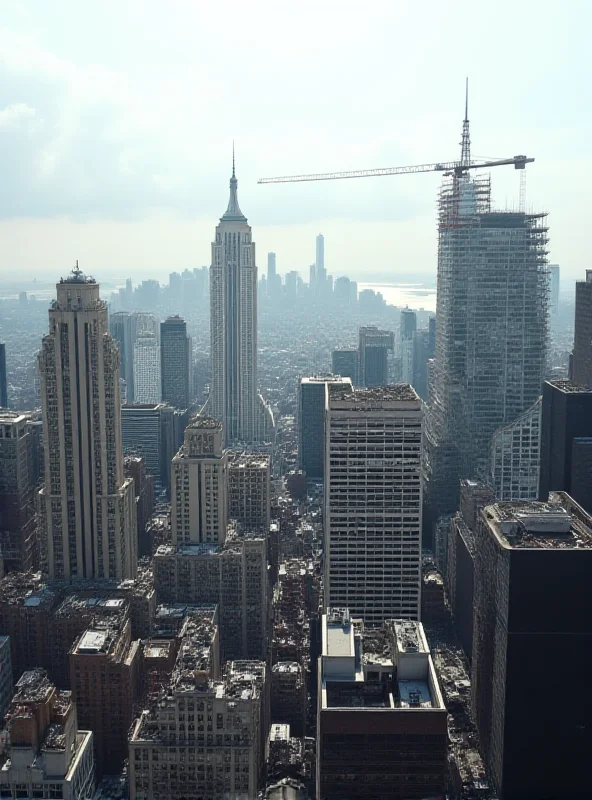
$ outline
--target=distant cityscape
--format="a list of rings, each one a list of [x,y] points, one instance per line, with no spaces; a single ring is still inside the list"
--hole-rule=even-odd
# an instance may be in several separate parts
[[[281,274],[281,254],[267,253],[265,268],[257,268],[254,230],[241,209],[234,155],[227,207],[213,231],[210,265],[170,271],[167,282],[128,279],[107,287],[85,270],[83,256],[48,287],[6,292],[0,305],[0,798],[53,798],[57,800],[366,800],[534,800],[589,797],[592,701],[574,690],[574,676],[587,674],[592,638],[592,367],[592,269],[569,292],[558,265],[550,263],[548,214],[493,208],[490,173],[474,172],[466,112],[459,161],[445,167],[439,196],[437,286],[418,280],[359,283],[339,273],[322,232],[311,243],[311,266]],[[489,164],[525,169],[525,155]]]

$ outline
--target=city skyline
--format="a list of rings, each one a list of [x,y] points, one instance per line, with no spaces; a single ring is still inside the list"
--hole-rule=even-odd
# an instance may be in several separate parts
[[[142,37],[131,37],[138,7],[132,0],[112,6],[119,22],[108,51],[102,46],[105,18],[90,8],[62,0],[64,22],[58,23],[42,2],[5,2],[0,71],[9,90],[0,109],[0,125],[6,157],[6,202],[0,209],[0,230],[5,243],[3,267],[42,277],[56,272],[82,252],[89,252],[89,271],[111,264],[114,270],[134,262],[147,275],[163,263],[207,263],[210,221],[222,199],[219,177],[233,136],[241,157],[244,198],[257,229],[260,252],[275,251],[286,272],[312,263],[310,241],[321,229],[332,246],[326,270],[353,273],[361,268],[390,273],[402,269],[434,273],[436,236],[433,212],[437,176],[409,176],[310,186],[257,187],[256,180],[266,175],[427,163],[455,157],[456,130],[466,73],[471,77],[471,109],[475,152],[505,156],[524,151],[537,160],[527,171],[527,205],[554,212],[552,262],[561,263],[566,277],[582,274],[587,258],[582,211],[575,200],[591,168],[588,109],[578,101],[588,84],[589,70],[576,62],[584,47],[556,45],[569,21],[555,8],[533,20],[532,3],[506,7],[514,22],[509,32],[503,10],[485,26],[484,39],[451,58],[445,43],[465,16],[465,2],[445,11],[433,3],[426,14],[377,2],[374,14],[361,14],[353,2],[341,7],[336,36],[332,4],[301,4],[297,12],[260,2],[264,15],[236,7],[237,22],[225,62],[214,75],[209,69],[213,45],[204,33],[221,25],[220,10],[200,11],[182,1],[165,15],[150,1],[141,16]],[[383,65],[390,30],[402,24],[408,31],[420,26],[427,59],[404,42],[395,59],[415,76],[393,86]],[[509,80],[516,64],[491,69],[480,54],[503,39],[505,48],[516,47],[522,58],[521,81]],[[496,182],[495,206],[518,204],[518,175],[508,169]],[[254,100],[238,124],[233,109],[239,71],[248,78]],[[554,63],[552,73],[540,68],[537,57],[544,42],[553,41]],[[313,57],[303,60],[289,55],[300,37],[305,38]],[[252,59],[249,42],[263,34],[266,46]],[[364,31],[385,40],[366,52]],[[353,43],[365,52],[354,64],[349,56]],[[568,27],[570,36],[583,36],[584,25]],[[277,74],[269,75],[270,57],[279,64]],[[294,37],[280,35],[289,28]]]

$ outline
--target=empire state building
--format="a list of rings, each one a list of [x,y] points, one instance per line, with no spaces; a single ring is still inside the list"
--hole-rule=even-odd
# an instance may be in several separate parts
[[[257,390],[257,270],[251,229],[238,204],[234,157],[228,206],[216,229],[215,240],[212,244],[212,260],[210,272],[210,304],[212,383],[206,412],[223,423],[226,444],[244,443],[249,444],[271,440],[273,429],[273,416]]]

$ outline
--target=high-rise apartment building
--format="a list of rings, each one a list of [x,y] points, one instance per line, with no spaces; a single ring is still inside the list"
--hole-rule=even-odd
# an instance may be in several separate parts
[[[538,495],[541,451],[541,415],[542,403],[540,397],[530,408],[514,421],[498,429],[492,437],[490,482],[496,497],[500,501],[537,499]]]
[[[349,378],[354,386],[358,384],[358,365],[359,355],[357,349],[347,348],[340,348],[332,352],[331,371],[334,375]]]
[[[77,710],[69,691],[57,690],[43,669],[38,668],[24,673],[19,680],[6,717],[8,735],[0,777],[0,796],[4,798],[60,798],[64,800],[86,800],[95,793],[95,768],[93,750],[93,731],[78,729]]]
[[[426,521],[430,526],[439,515],[457,510],[459,477],[487,478],[493,434],[497,429],[517,420],[539,397],[544,374],[546,353],[548,278],[546,265],[547,215],[491,211],[489,177],[454,176],[445,179],[440,193],[436,346],[431,380],[429,413],[426,418],[426,442],[424,471],[426,496]]]
[[[192,348],[191,339],[187,334],[186,322],[180,316],[172,316],[160,324],[160,341],[161,353],[160,357],[161,375],[161,400],[179,409],[185,409],[190,407],[192,397],[191,393],[192,381],[191,377],[192,367]]]
[[[329,387],[342,385],[347,388],[351,389],[351,383],[350,379],[334,375],[302,377],[299,384],[298,420],[298,451],[300,468],[306,473],[308,479],[319,481],[324,479],[325,445],[325,428],[326,394]]]
[[[98,283],[86,276],[77,268],[57,285],[57,297],[49,311],[50,332],[45,338],[38,358],[43,412],[45,484],[39,493],[39,532],[43,570],[52,579],[134,578],[137,567],[135,503],[132,480],[124,478],[119,385],[119,351],[108,331],[107,305],[100,297]]]
[[[237,451],[229,453],[228,470],[228,514],[229,518],[237,521],[243,529],[253,531],[268,532],[271,519],[271,467],[269,455]]]
[[[447,712],[430,652],[421,623],[408,620],[387,620],[380,627],[366,630],[361,620],[352,619],[347,609],[327,609],[322,618],[322,649],[318,667],[317,751],[317,798],[347,798],[353,800],[407,800],[444,797],[448,778],[447,749],[448,745]]]
[[[35,498],[36,486],[33,473],[33,448],[35,443],[30,429],[27,415],[6,410],[0,410],[0,554],[2,561],[2,574],[11,571],[28,571],[38,567],[38,550],[37,529],[35,515]]]
[[[394,350],[394,334],[390,331],[379,330],[376,326],[367,326],[359,329],[359,360],[358,377],[360,385],[370,388],[377,386],[385,386],[389,383],[388,364],[388,352]]]
[[[257,391],[257,270],[252,230],[238,204],[236,179],[233,161],[233,171],[230,183],[230,195],[228,207],[216,229],[215,240],[212,244],[212,265],[210,271],[210,304],[212,383],[206,412],[223,423],[226,443],[250,443],[267,440],[273,426],[272,414]]]
[[[329,391],[327,404],[324,497],[325,547],[325,607],[346,607],[368,625],[381,625],[385,619],[397,618],[420,619],[422,490],[420,477],[422,430],[422,412],[420,399],[411,387],[402,384],[372,389],[354,390],[333,386]]]
[[[592,270],[586,270],[586,280],[576,282],[575,316],[574,333],[574,342],[571,379],[576,383],[592,388]]]
[[[160,401],[161,382],[160,359],[160,348],[155,334],[150,331],[143,331],[138,334],[134,347],[133,363],[134,383],[134,403],[156,403]]]
[[[472,671],[472,706],[484,755],[498,794],[505,800],[531,800],[585,797],[589,790],[589,755],[592,744],[592,700],[584,692],[575,703],[565,689],[573,684],[573,676],[587,674],[592,653],[592,597],[589,588],[592,565],[592,518],[565,493],[552,494],[548,503],[520,501],[490,505],[480,512],[475,540],[475,590]]]
[[[6,358],[5,343],[0,343],[0,408],[8,408],[7,381]]]
[[[592,513],[592,465],[588,465],[586,455],[589,450],[586,445],[592,441],[592,390],[566,380],[545,381],[543,388],[541,434],[540,474],[538,497],[541,501],[546,501],[551,491],[565,491],[587,511]]]
[[[172,461],[171,504],[171,517],[173,544],[224,543],[227,525],[227,500],[228,458],[223,446],[222,423],[211,418],[198,416],[194,418],[185,430],[184,443]]]

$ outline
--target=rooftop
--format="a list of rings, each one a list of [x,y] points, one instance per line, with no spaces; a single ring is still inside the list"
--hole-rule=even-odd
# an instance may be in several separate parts
[[[419,397],[411,385],[402,383],[379,387],[367,388],[347,388],[347,384],[331,386],[331,398],[340,401],[349,401],[354,400],[363,403],[375,401],[417,401],[419,404]]]
[[[592,549],[592,518],[588,515],[564,493],[551,493],[550,502],[522,501],[498,502],[485,507],[482,512],[483,518],[495,533],[504,547],[516,549]]]
[[[96,280],[90,276],[86,276],[80,269],[78,265],[78,261],[76,261],[76,266],[69,275],[64,278],[60,278],[59,284],[96,284]]]
[[[567,379],[547,381],[545,382],[566,394],[583,393],[591,393],[592,391],[586,387]]]
[[[222,430],[222,422],[210,417],[197,415],[191,419],[187,427],[191,429],[201,429]]]

